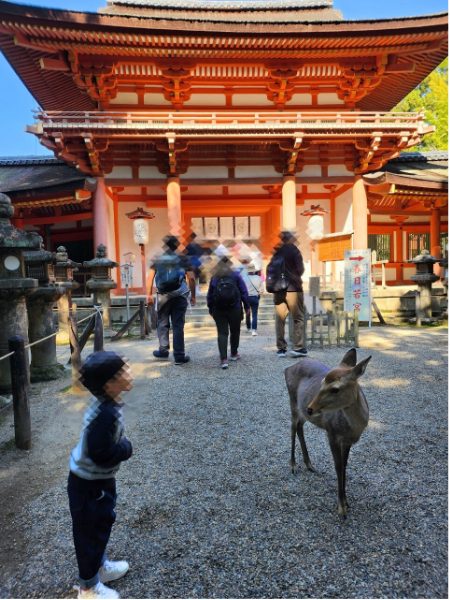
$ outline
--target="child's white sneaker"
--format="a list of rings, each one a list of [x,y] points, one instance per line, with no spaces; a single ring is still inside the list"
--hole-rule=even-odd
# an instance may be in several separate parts
[[[99,571],[99,577],[101,582],[105,583],[117,580],[124,576],[129,570],[129,563],[126,561],[115,561],[105,560]]]
[[[101,582],[99,582],[94,586],[87,589],[78,588],[78,599],[119,599],[120,597],[118,592],[106,586]]]
[[[252,330],[251,335],[253,336],[257,336],[258,334],[256,330]]]

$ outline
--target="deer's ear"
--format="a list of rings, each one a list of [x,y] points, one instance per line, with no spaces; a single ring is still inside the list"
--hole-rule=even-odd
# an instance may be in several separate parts
[[[371,359],[371,355],[369,357],[358,363],[352,370],[352,376],[356,379],[363,375],[366,369],[368,363]]]
[[[351,348],[344,356],[341,361],[340,366],[345,366],[354,367],[356,364],[356,350],[355,348]]]

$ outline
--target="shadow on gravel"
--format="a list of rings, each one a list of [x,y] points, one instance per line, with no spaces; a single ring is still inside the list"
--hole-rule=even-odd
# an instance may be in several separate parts
[[[336,475],[325,434],[310,425],[304,428],[312,463],[320,473],[309,473],[302,465],[296,477],[290,473],[290,410],[283,372],[294,360],[275,358],[272,328],[265,326],[255,338],[242,334],[241,360],[224,372],[219,369],[214,331],[196,330],[185,336],[192,363],[181,367],[152,360],[155,341],[126,340],[112,346],[129,356],[136,379],[134,390],[127,396],[124,410],[127,432],[134,445],[134,456],[119,470],[117,518],[109,548],[111,558],[130,560],[130,574],[112,585],[125,598],[447,598],[447,337],[444,329],[378,328],[360,330],[359,360],[371,353],[372,359],[361,382],[370,406],[370,424],[350,454],[348,474],[349,519],[342,524],[336,514]],[[65,488],[69,452],[77,440],[86,399],[63,395],[60,387],[45,387],[32,401],[33,449],[24,455],[9,446],[11,420],[0,422],[1,459],[0,500],[4,506],[0,547],[4,562],[0,588],[0,596],[29,598],[72,597],[76,574]],[[309,355],[331,366],[338,364],[346,348],[313,348]]]

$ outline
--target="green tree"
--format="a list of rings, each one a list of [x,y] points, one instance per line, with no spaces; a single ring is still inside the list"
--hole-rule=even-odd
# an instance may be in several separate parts
[[[422,143],[410,150],[426,151],[435,150],[448,150],[448,57],[392,110],[396,111],[415,112],[425,111],[425,121],[436,128],[435,132],[424,137]]]

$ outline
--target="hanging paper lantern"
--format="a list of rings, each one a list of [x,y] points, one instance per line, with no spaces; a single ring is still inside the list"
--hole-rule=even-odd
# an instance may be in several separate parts
[[[143,219],[138,218],[133,220],[134,240],[136,244],[147,244],[149,239],[149,230],[147,221]]]
[[[321,240],[324,235],[324,224],[323,215],[312,215],[308,222],[307,235],[313,240]]]

